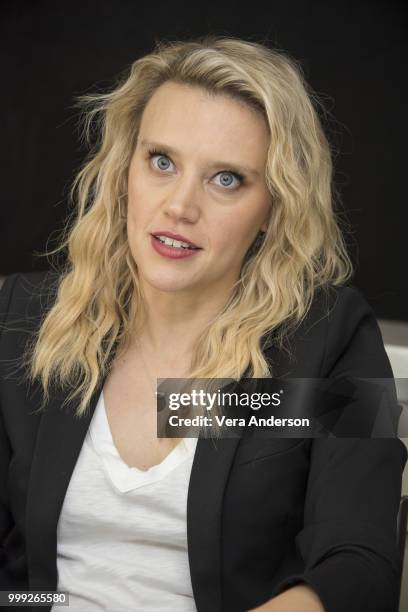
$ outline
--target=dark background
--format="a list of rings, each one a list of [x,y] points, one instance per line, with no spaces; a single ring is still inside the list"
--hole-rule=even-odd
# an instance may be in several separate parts
[[[349,229],[347,241],[356,272],[353,282],[365,295],[379,318],[408,321],[407,260],[407,102],[407,24],[405,4],[394,0],[358,2],[296,1],[268,2],[265,8],[255,2],[226,2],[194,4],[190,2],[74,1],[2,2],[0,34],[2,95],[0,101],[2,118],[2,196],[0,238],[0,275],[50,268],[47,258],[34,254],[56,247],[55,239],[68,212],[68,188],[86,152],[78,137],[78,112],[74,105],[76,95],[103,90],[110,87],[131,62],[151,50],[156,39],[188,38],[210,32],[262,42],[286,51],[301,63],[307,78],[329,112],[323,122],[330,141],[337,151],[335,181],[341,196],[340,216]]]

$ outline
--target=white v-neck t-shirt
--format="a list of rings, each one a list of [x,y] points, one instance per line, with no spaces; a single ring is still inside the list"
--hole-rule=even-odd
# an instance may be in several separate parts
[[[196,610],[191,583],[187,544],[187,525],[186,518],[188,485],[197,442],[197,438],[184,438],[161,463],[145,471],[127,465],[121,458],[114,444],[105,408],[102,391],[66,492],[57,527],[57,547],[58,591],[69,592],[69,612],[191,612]],[[54,606],[51,612],[59,612],[62,608]]]

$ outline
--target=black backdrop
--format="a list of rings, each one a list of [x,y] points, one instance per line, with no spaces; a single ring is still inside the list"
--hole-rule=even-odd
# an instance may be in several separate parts
[[[324,124],[330,140],[337,150],[335,179],[342,198],[341,216],[351,229],[346,241],[357,272],[353,282],[365,295],[380,319],[408,320],[407,270],[408,260],[406,121],[407,97],[406,61],[407,57],[407,23],[404,3],[391,0],[377,1],[305,1],[267,2],[267,9],[256,3],[223,2],[202,4],[188,2],[84,1],[57,2],[53,1],[8,2],[2,1],[0,39],[2,63],[1,74],[2,156],[2,195],[0,241],[0,275],[49,268],[49,261],[34,254],[56,246],[54,239],[67,213],[67,190],[86,152],[78,140],[78,112],[74,107],[74,96],[91,91],[100,91],[114,83],[116,77],[135,59],[151,50],[155,39],[191,37],[209,32],[261,41],[285,50],[301,62],[308,80],[320,96],[329,112]]]

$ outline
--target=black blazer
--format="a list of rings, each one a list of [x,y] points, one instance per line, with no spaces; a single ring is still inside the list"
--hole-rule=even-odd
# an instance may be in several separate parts
[[[401,492],[401,479],[407,456],[405,445],[397,438],[271,438],[210,440],[199,438],[189,484],[187,511],[188,552],[193,590],[198,612],[242,612],[257,606],[287,588],[303,580],[317,591],[327,612],[394,612],[397,607],[398,593],[396,539],[396,520]],[[54,591],[57,587],[56,539],[58,519],[69,482],[104,381],[93,395],[89,415],[75,420],[70,410],[61,411],[63,394],[56,388],[44,414],[31,414],[40,406],[41,391],[39,383],[29,388],[15,371],[25,343],[55,296],[56,272],[35,272],[8,276],[0,292],[0,321],[7,325],[0,338],[1,383],[0,388],[0,590],[24,589]],[[393,377],[373,310],[357,289],[332,287],[329,295],[317,290],[310,312],[289,340],[293,358],[285,351],[278,351],[270,340],[263,345],[265,354],[272,361],[275,376],[310,377]]]

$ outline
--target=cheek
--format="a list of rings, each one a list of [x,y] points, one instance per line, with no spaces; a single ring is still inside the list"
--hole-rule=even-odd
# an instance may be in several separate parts
[[[128,184],[128,204],[131,209],[135,211],[139,208],[136,203],[143,201],[143,191],[141,188],[140,183],[133,182]]]
[[[251,236],[253,231],[252,226],[250,221],[244,218],[237,212],[232,219],[232,217],[224,219],[214,227],[213,237],[214,237],[213,243],[218,247],[234,253],[246,251],[250,244],[251,240]]]
[[[152,211],[152,205],[151,196],[149,199],[149,190],[144,187],[142,181],[135,181],[128,187],[128,199],[129,221],[133,219],[135,223],[144,221],[142,219],[148,219]]]
[[[136,166],[131,167],[128,178],[128,199],[130,204],[134,206],[137,201],[144,201],[149,190],[146,184],[145,174],[140,170]]]

